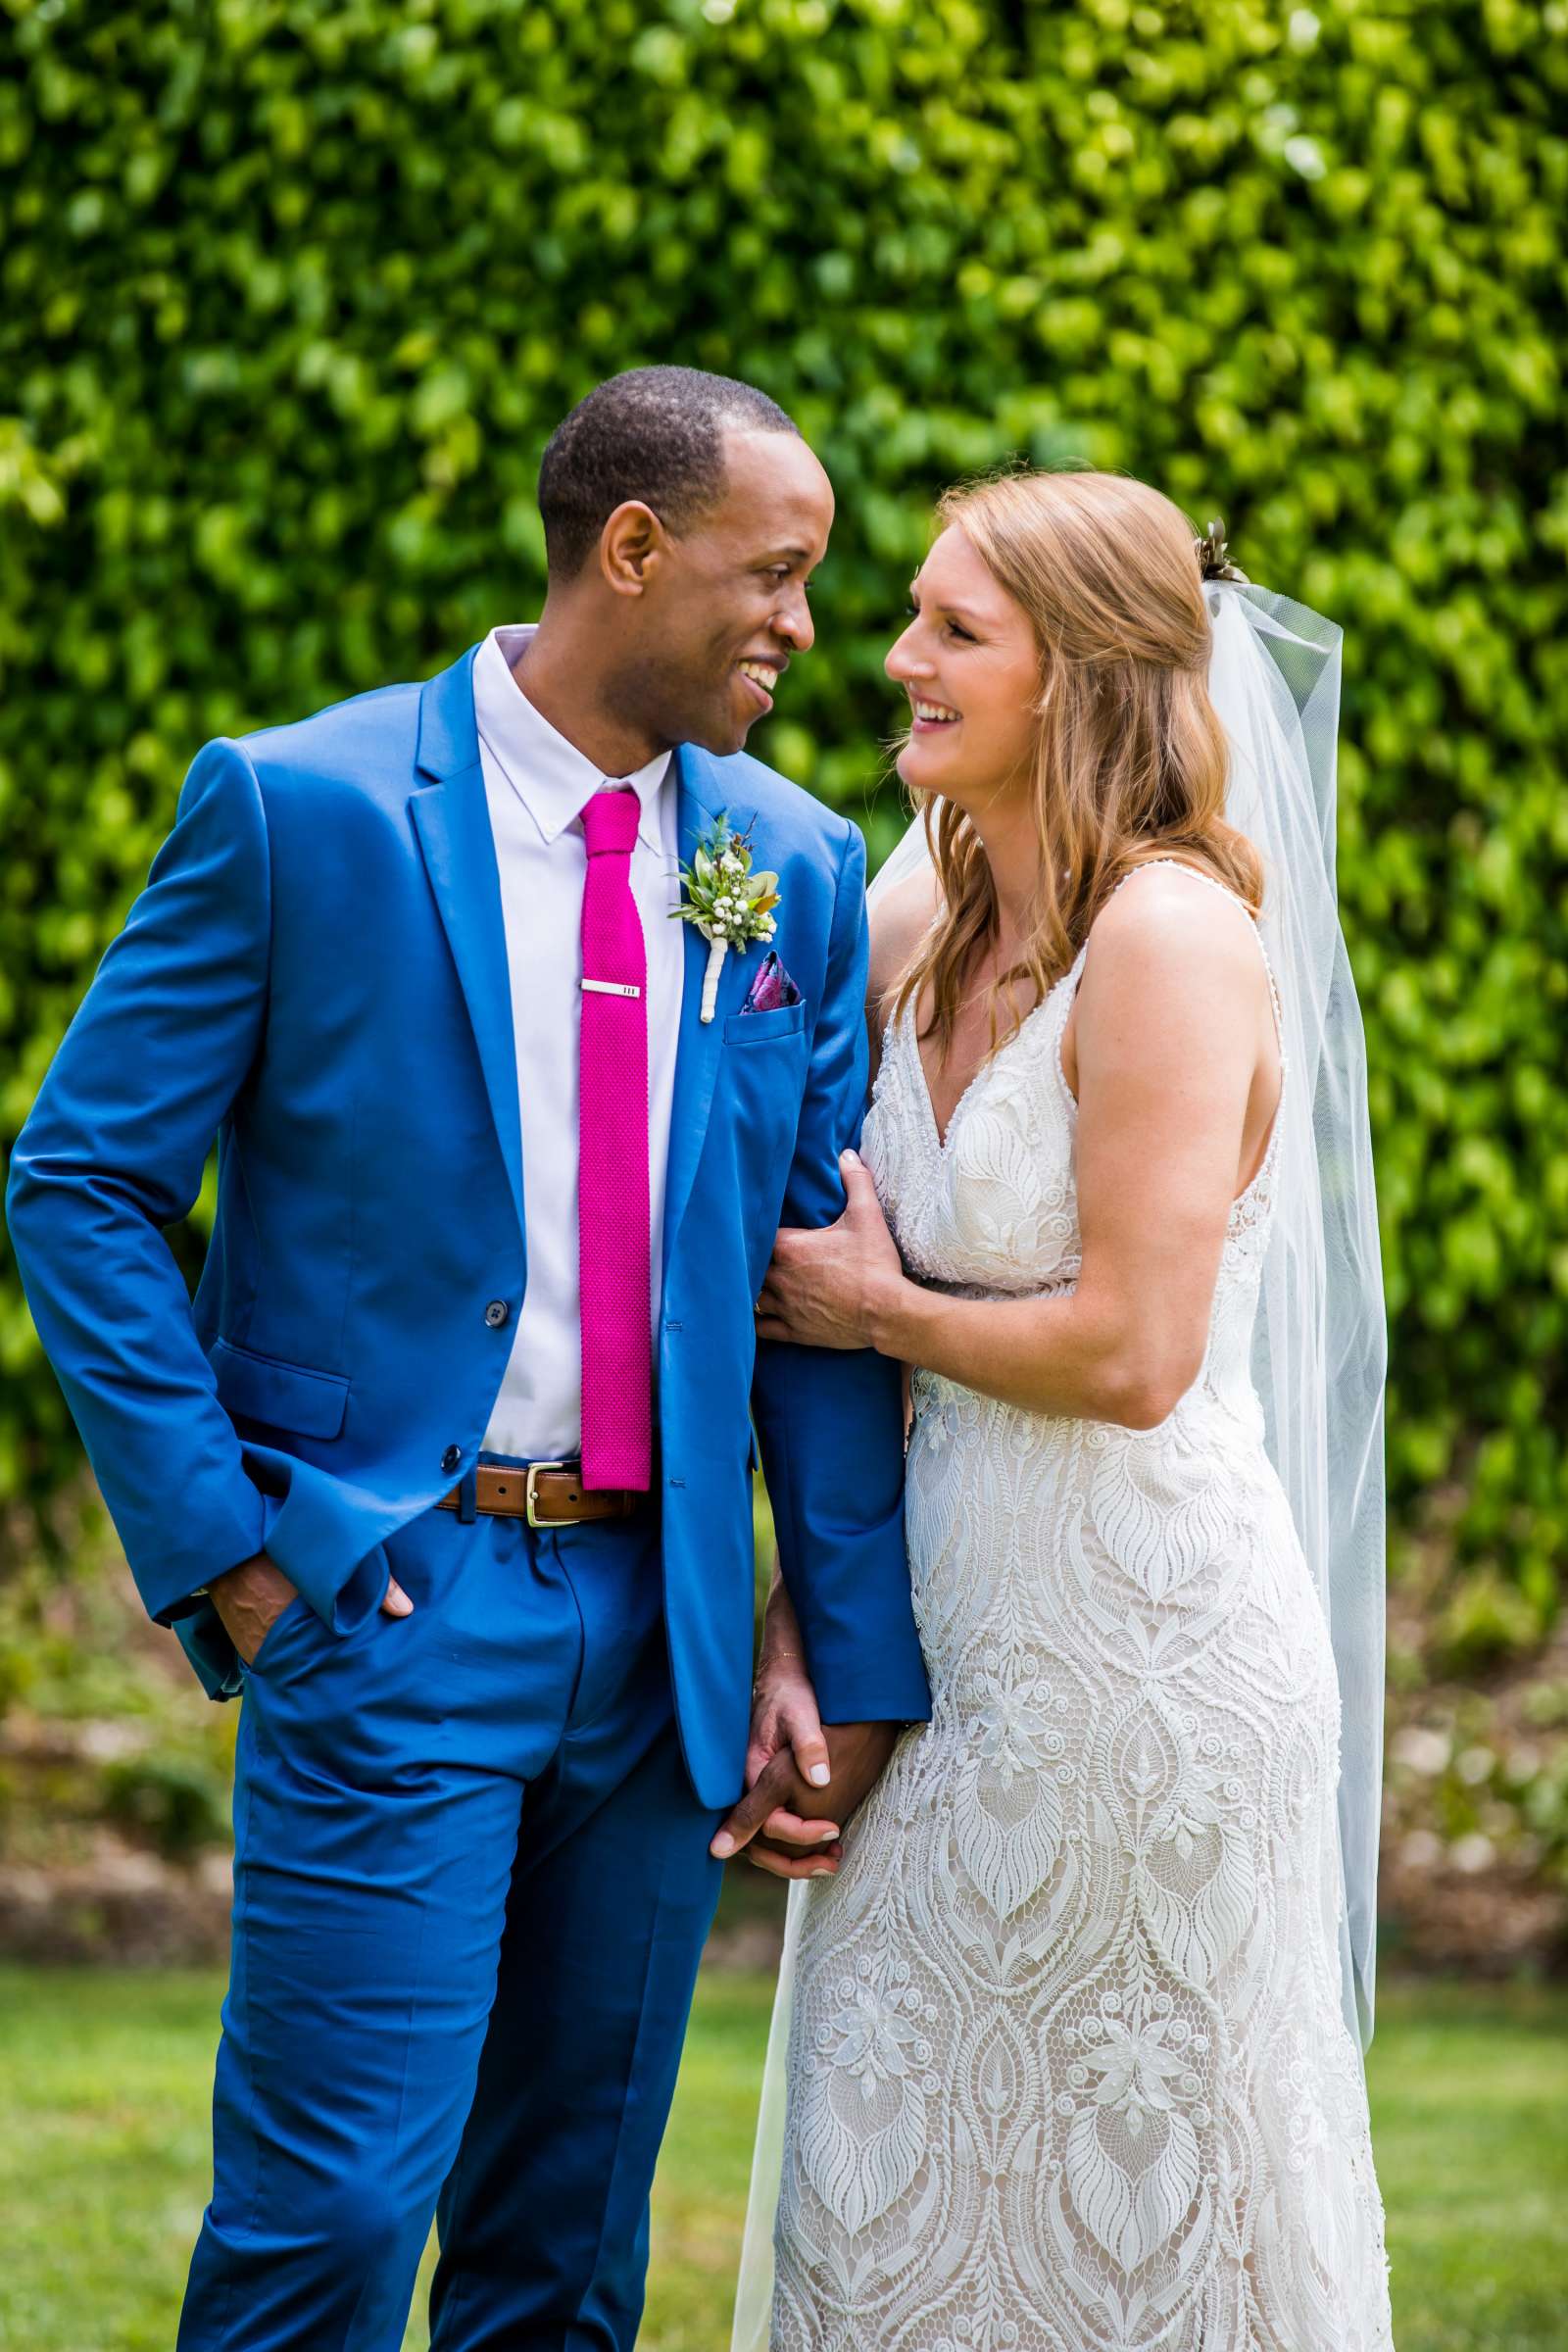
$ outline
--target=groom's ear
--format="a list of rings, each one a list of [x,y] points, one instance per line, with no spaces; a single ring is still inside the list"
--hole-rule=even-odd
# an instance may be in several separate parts
[[[606,583],[613,593],[637,598],[645,593],[653,572],[668,558],[669,540],[662,523],[653,510],[641,501],[627,500],[613,510],[604,525],[599,542],[599,568]]]

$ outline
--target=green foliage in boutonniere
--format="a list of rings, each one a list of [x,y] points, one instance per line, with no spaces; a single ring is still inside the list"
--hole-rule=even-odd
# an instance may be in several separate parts
[[[735,830],[723,810],[697,840],[691,864],[680,868],[684,899],[671,917],[692,922],[710,943],[699,1017],[705,1024],[712,1021],[719,976],[728,948],[772,939],[776,928],[771,910],[779,904],[776,873],[753,868],[750,835]]]

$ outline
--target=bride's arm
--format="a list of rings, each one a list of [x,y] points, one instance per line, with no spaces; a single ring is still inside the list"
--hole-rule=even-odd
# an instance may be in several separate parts
[[[1165,1417],[1200,1370],[1261,1044],[1270,1015],[1261,959],[1240,921],[1194,922],[1190,890],[1152,879],[1110,903],[1097,925],[1075,1010],[1080,1102],[1076,1154],[1083,1267],[1072,1295],[995,1301],[955,1299],[905,1279],[864,1169],[851,1169],[850,1208],[836,1226],[816,1234],[782,1233],[762,1298],[762,1331],[818,1345],[866,1345],[1031,1411],[1152,1427]]]

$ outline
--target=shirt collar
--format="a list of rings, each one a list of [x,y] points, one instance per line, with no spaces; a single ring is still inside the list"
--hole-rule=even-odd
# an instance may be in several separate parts
[[[608,781],[595,764],[536,710],[511,672],[538,624],[500,625],[489,633],[475,657],[472,682],[477,732],[548,846],[576,819],[589,795]],[[639,804],[638,839],[646,849],[662,856],[661,793],[673,757],[667,750],[622,780],[637,793]]]

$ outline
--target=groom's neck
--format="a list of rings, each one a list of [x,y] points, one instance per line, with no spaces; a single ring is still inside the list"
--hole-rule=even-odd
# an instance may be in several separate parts
[[[514,682],[544,718],[607,776],[623,776],[641,768],[669,746],[615,707],[611,670],[605,663],[605,632],[585,612],[575,608],[560,609],[547,603],[540,623],[512,667]]]

